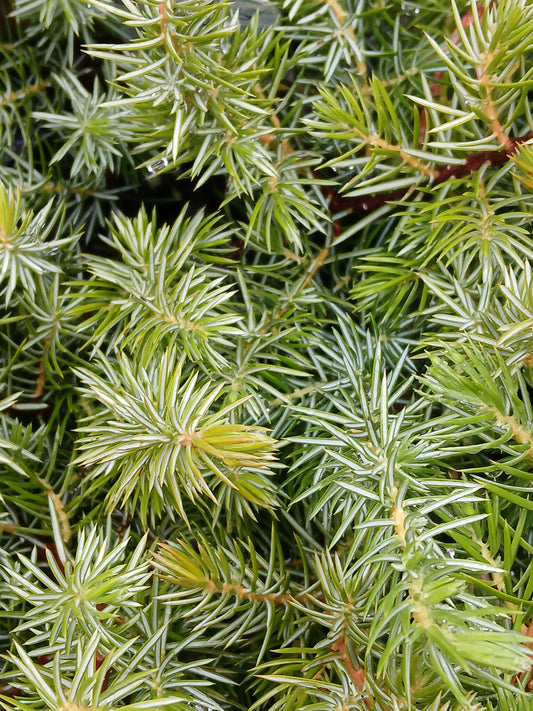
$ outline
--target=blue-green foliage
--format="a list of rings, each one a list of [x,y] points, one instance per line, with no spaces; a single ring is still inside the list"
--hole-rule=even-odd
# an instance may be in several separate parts
[[[531,112],[533,10],[530,2],[315,0],[204,0],[12,0],[0,37],[0,520],[0,707],[9,709],[230,711],[525,711],[530,708],[533,478],[531,206],[533,118]]]

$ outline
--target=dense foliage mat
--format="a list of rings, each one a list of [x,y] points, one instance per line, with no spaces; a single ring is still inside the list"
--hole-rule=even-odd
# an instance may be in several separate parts
[[[96,711],[158,709],[209,711],[526,711],[532,708],[533,468],[533,292],[531,223],[533,183],[533,6],[530,0],[291,0],[244,2],[209,0],[4,0],[0,39],[0,706],[7,710]]]

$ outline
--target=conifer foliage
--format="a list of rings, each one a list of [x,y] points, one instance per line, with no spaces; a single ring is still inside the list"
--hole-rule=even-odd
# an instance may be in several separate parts
[[[529,0],[162,0],[3,0],[0,51],[0,706],[7,711],[95,711],[167,709],[181,711],[528,711],[532,703],[533,569],[533,294],[531,221],[533,200],[533,6]]]

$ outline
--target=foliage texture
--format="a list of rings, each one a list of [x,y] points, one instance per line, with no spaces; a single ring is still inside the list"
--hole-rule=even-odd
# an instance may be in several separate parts
[[[5,711],[155,711],[526,711],[532,708],[533,590],[533,245],[531,234],[533,194],[533,6],[530,0],[202,0],[4,0],[0,30],[0,704]]]

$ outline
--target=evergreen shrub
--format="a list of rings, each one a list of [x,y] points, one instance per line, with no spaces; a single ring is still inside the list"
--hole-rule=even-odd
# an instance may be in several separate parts
[[[533,588],[533,244],[531,236],[533,177],[533,6],[530,0],[139,0],[3,0],[0,33],[0,707],[8,711],[95,711],[169,709],[189,711],[527,711],[532,708]]]

